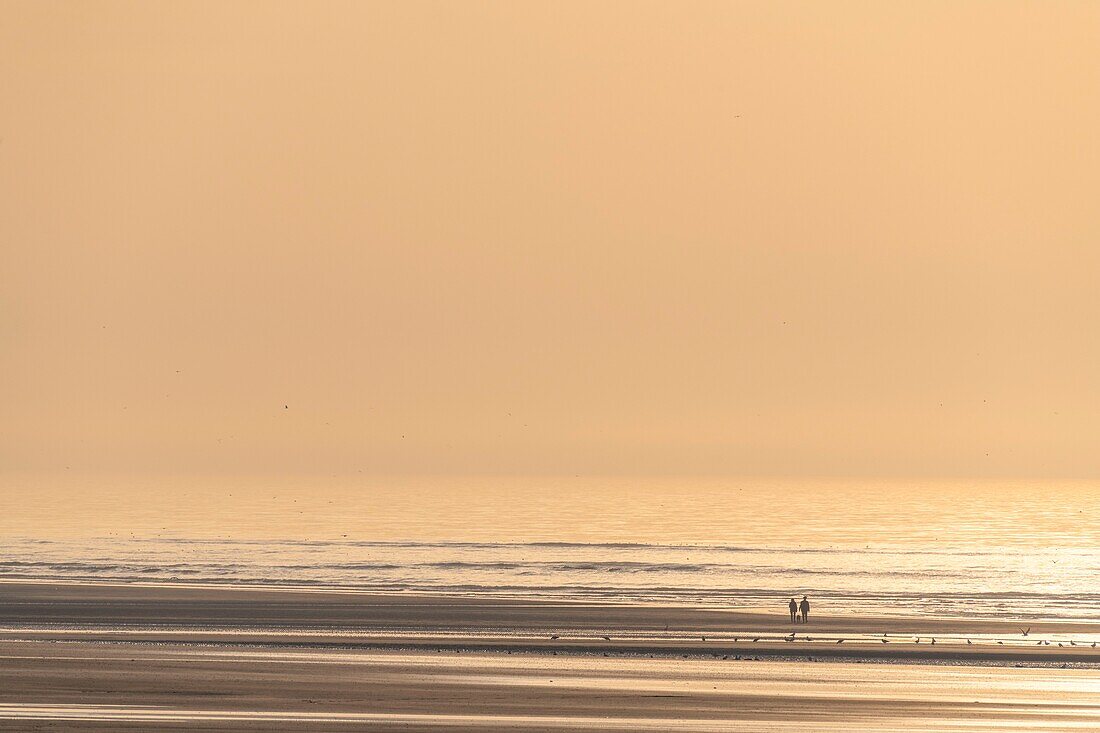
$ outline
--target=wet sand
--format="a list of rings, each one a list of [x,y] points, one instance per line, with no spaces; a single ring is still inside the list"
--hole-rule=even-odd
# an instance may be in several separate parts
[[[1035,623],[1026,638],[1015,624],[984,621],[824,617],[793,628],[785,617],[701,609],[496,601],[403,595],[0,582],[0,730],[476,730],[480,729],[563,730],[973,730],[1013,726],[1028,730],[1100,729],[1100,646],[1100,627],[1089,624]]]

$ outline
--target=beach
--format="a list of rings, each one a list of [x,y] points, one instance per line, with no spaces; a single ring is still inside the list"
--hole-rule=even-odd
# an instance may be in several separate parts
[[[960,619],[812,616],[809,624],[791,625],[782,607],[774,615],[708,608],[570,603],[423,595],[117,584],[0,582],[0,730],[481,730],[840,730],[984,730],[997,725],[1032,730],[1079,730],[1100,726],[1100,639],[1100,626],[1083,622],[1033,622],[1026,637],[1015,623]]]
[[[162,491],[146,492],[141,482],[6,483],[14,496],[34,496],[0,517],[0,730],[377,731],[939,731],[1100,729],[1100,626],[1093,580],[1099,557],[1095,525],[1023,486],[948,483],[898,487],[886,503],[875,484],[726,480],[538,478],[465,481],[425,478],[400,480],[225,482],[159,481]],[[1055,486],[1067,506],[1096,500],[1092,484]],[[787,601],[806,594],[811,604],[809,624],[790,624]],[[799,518],[773,510],[780,493],[800,507]],[[835,515],[837,501],[860,510]]]

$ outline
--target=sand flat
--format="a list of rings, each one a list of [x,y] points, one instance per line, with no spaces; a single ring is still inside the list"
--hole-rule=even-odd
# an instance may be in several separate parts
[[[0,582],[0,639],[21,639],[226,644],[403,650],[662,655],[744,655],[939,661],[1081,663],[1100,662],[1100,624],[1077,622],[1028,622],[958,619],[820,616],[807,625],[791,625],[785,612],[773,614],[709,608],[592,604],[425,595],[113,584]]]
[[[0,582],[0,730],[484,730],[842,730],[889,731],[1021,729],[1063,731],[1100,729],[1100,654],[1089,640],[1099,630],[1091,624],[1034,623],[1027,638],[1014,623],[941,619],[821,618],[793,629],[784,617],[708,609],[554,604],[425,596]]]
[[[650,659],[624,656],[459,654],[330,650],[259,650],[249,647],[179,647],[174,645],[22,642],[0,642],[0,729],[28,730],[47,723],[54,730],[179,728],[197,730],[651,730],[717,731],[726,730],[988,730],[991,726],[1058,731],[1095,729],[1100,723],[1100,679],[1094,670],[894,664],[811,663],[796,661],[722,661],[710,659]]]

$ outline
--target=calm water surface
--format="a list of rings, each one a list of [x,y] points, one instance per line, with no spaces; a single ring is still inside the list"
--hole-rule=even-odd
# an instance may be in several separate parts
[[[1100,508],[1100,483],[749,480],[696,478],[376,478],[372,477],[185,479],[85,478],[54,481],[6,475],[0,482],[0,578],[52,578],[302,585],[714,605],[743,608],[781,608],[791,595],[810,593],[821,612],[1100,619],[1100,530],[1094,516]]]

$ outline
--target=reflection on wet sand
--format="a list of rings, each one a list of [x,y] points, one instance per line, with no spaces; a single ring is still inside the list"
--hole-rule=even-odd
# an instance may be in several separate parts
[[[215,649],[182,646],[7,643],[0,644],[0,665],[9,684],[0,693],[0,721],[49,721],[71,730],[109,725],[140,729],[160,725],[207,730],[353,730],[429,730],[449,729],[586,730],[775,731],[859,729],[863,731],[986,730],[992,727],[1023,727],[1029,730],[1066,731],[1100,727],[1100,680],[1095,671],[883,664],[810,663],[806,661],[731,661],[580,655],[376,652],[298,649],[281,654],[238,647]]]
[[[792,633],[786,614],[737,613],[707,608],[556,603],[401,594],[116,585],[0,583],[0,728],[246,730],[501,730],[776,731],[975,731],[997,726],[1056,731],[1100,729],[1100,652],[1084,641],[1097,638],[1097,625],[1083,622],[1034,622],[1025,637],[1016,624],[986,620],[821,616]]]

